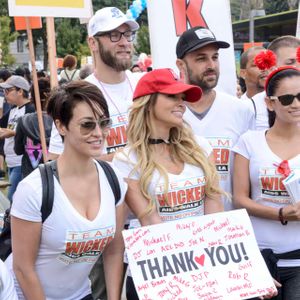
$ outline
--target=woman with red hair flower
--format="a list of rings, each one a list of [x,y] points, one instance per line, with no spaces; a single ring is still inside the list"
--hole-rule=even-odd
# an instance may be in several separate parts
[[[300,70],[291,66],[284,66],[272,71],[267,78],[265,86],[266,96],[266,104],[268,108],[270,128],[268,130],[248,132],[242,136],[232,151],[236,152],[234,166],[234,205],[239,208],[246,208],[250,216],[258,244],[273,277],[281,283],[282,287],[279,291],[279,295],[273,299],[296,300],[300,299],[300,221],[300,198],[294,205],[282,181],[294,170],[300,168]]]

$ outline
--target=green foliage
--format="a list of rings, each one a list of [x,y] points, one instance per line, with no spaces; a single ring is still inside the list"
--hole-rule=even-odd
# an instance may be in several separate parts
[[[235,21],[240,19],[241,4],[239,0],[231,0],[230,3],[231,13],[232,21]]]
[[[82,37],[79,21],[78,19],[72,19],[63,18],[56,26],[56,41],[57,57],[63,57],[68,54],[75,55],[80,62],[81,57]]]
[[[6,0],[0,0],[0,16],[8,16],[8,1]]]
[[[137,42],[134,46],[135,50],[137,54],[143,53],[150,54],[150,43],[148,26],[144,25],[142,25],[139,30],[137,34]]]
[[[14,41],[15,41],[19,33],[15,32],[11,33],[11,29],[10,25],[11,21],[11,18],[7,16],[1,16],[0,19],[0,39],[2,51],[2,56],[1,65],[5,66],[9,66],[15,63],[15,59],[10,53],[9,44]]]
[[[285,11],[288,11],[289,9],[288,1],[286,0],[275,1],[273,0],[265,0],[264,3],[266,14],[272,14]]]

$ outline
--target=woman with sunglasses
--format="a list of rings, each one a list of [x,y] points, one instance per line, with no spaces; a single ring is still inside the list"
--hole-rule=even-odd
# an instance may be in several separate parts
[[[41,209],[42,193],[41,178],[39,170],[35,170],[20,183],[15,195],[11,211],[13,256],[8,258],[8,264],[13,267],[19,299],[62,299],[67,300],[92,299],[88,276],[98,257],[103,253],[107,293],[109,299],[119,300],[122,286],[123,254],[124,249],[121,234],[123,226],[123,199],[127,188],[119,175],[121,198],[115,208],[115,198],[107,178],[102,168],[93,158],[100,152],[104,145],[104,141],[111,124],[107,104],[100,90],[95,86],[84,81],[74,81],[53,91],[49,99],[47,111],[52,117],[60,134],[64,141],[64,150],[57,160],[57,178],[54,178],[54,200],[52,212],[45,221],[41,223]]]
[[[212,149],[207,141],[203,138],[196,138],[192,133],[191,128],[183,121],[183,115],[186,109],[184,101],[198,101],[202,93],[199,87],[185,84],[179,81],[170,69],[158,69],[145,74],[136,85],[133,102],[129,116],[129,123],[127,131],[128,144],[123,151],[116,154],[113,161],[115,165],[122,173],[128,184],[128,190],[126,196],[126,201],[129,207],[138,218],[142,226],[223,211],[223,207],[220,197],[222,193],[219,187],[216,170],[212,162]],[[127,299],[134,300],[138,298],[132,282],[132,277],[127,277]],[[194,199],[187,202],[187,194],[192,190],[195,195]]]
[[[266,95],[266,103],[269,113],[269,130],[248,132],[241,137],[234,149],[236,153],[234,163],[234,205],[239,208],[246,208],[251,218],[257,241],[271,273],[275,279],[281,283],[282,287],[279,291],[279,297],[274,299],[296,300],[300,299],[300,221],[300,202],[293,203],[282,181],[293,171],[300,168],[300,70],[291,66],[283,66],[271,72],[266,81],[265,87]]]

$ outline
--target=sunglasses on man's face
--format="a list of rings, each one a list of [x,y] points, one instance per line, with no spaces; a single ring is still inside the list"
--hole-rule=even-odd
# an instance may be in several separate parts
[[[96,121],[91,121],[93,120],[87,121],[85,121],[79,124],[80,126],[80,133],[83,135],[88,135],[93,131],[94,131],[97,125],[98,125],[104,134],[107,134],[112,124],[112,120],[109,118],[104,118]]]
[[[270,96],[269,98],[272,100],[279,100],[279,101],[283,106],[287,106],[292,104],[295,98],[297,98],[298,101],[300,101],[300,93],[296,94],[298,95],[287,94],[279,96]]]

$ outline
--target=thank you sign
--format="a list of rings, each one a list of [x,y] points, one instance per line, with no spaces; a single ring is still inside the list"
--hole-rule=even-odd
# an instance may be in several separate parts
[[[157,225],[142,227],[123,231],[126,250],[132,275],[139,298],[145,300],[165,299],[176,300],[205,299],[209,300],[216,299],[229,300],[251,298],[266,294],[276,289],[258,248],[249,217],[246,210],[236,210],[228,212],[184,219]]]

